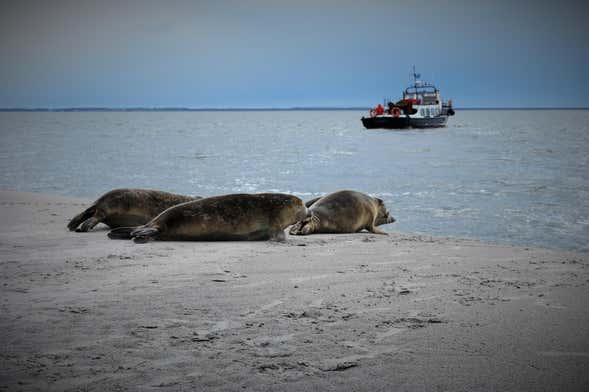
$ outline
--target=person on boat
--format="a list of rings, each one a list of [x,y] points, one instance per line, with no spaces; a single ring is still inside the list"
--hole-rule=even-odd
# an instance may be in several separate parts
[[[379,115],[383,115],[384,113],[384,107],[379,103],[376,108],[376,114]]]
[[[393,102],[391,102],[389,101],[387,105],[388,107],[387,114],[392,115],[393,110],[394,106]]]

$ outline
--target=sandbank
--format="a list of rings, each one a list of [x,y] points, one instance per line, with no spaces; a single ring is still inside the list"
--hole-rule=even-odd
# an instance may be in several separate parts
[[[287,242],[155,242],[144,244],[107,239],[105,225],[89,233],[68,232],[67,221],[90,204],[91,200],[7,191],[0,191],[0,290],[2,299],[0,317],[0,391],[121,391],[192,391],[523,391],[586,390],[589,386],[589,254],[523,247],[486,244],[475,241],[399,233],[383,236],[370,234],[287,236]]]

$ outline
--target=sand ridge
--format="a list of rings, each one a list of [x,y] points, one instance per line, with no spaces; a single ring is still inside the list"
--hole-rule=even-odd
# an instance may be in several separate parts
[[[1,348],[0,390],[218,390],[334,390],[382,391],[399,390],[584,390],[589,384],[589,315],[586,304],[589,297],[589,254],[484,244],[474,241],[395,233],[387,237],[367,233],[339,235],[287,236],[287,242],[156,242],[143,245],[108,239],[104,225],[90,233],[73,233],[66,230],[67,221],[89,204],[89,200],[4,191],[0,193]]]

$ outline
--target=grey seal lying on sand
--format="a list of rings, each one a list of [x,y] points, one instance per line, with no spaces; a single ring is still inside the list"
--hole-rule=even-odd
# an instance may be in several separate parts
[[[365,229],[374,234],[388,234],[376,228],[376,226],[395,222],[394,218],[390,216],[382,200],[357,191],[341,190],[322,197],[310,200],[306,204],[310,212],[310,217],[298,222],[290,228],[289,233],[293,235],[306,235],[316,233],[354,233]]]
[[[103,195],[84,211],[76,216],[69,222],[68,227],[70,231],[86,232],[92,229],[99,223],[103,223],[112,228],[127,226],[138,226],[146,223],[166,209],[177,204],[199,199],[201,197],[192,197],[155,190],[139,189],[125,189],[114,189]]]
[[[260,194],[233,194],[211,197],[176,205],[166,210],[146,224],[135,228],[121,228],[110,231],[108,235],[110,239],[128,239],[133,238],[135,242],[142,243],[153,239],[164,240],[210,241],[223,240],[285,240],[284,229],[289,226],[307,217],[307,209],[301,199],[291,195],[275,193],[262,193]]]

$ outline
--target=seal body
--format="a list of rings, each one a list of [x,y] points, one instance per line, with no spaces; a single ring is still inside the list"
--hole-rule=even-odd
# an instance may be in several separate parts
[[[259,194],[231,194],[206,198],[177,205],[166,210],[143,226],[135,228],[122,228],[113,230],[109,233],[109,237],[115,239],[133,238],[138,243],[146,242],[153,239],[164,240],[210,241],[225,240],[285,240],[284,229],[296,222],[305,219],[307,215],[307,209],[301,199],[291,195],[275,193],[263,193]]]
[[[92,229],[99,223],[103,223],[112,228],[127,226],[138,226],[146,223],[163,211],[174,205],[198,199],[201,197],[192,197],[155,190],[139,189],[128,189],[115,189],[104,194],[87,209],[73,218],[68,225],[70,231],[86,232]]]
[[[365,230],[377,234],[388,234],[375,227],[384,224],[392,223],[396,220],[388,212],[382,200],[357,191],[341,190],[322,197],[310,200],[306,204],[309,209],[310,216],[292,226],[289,234],[298,235],[306,235],[316,233],[353,233]]]

